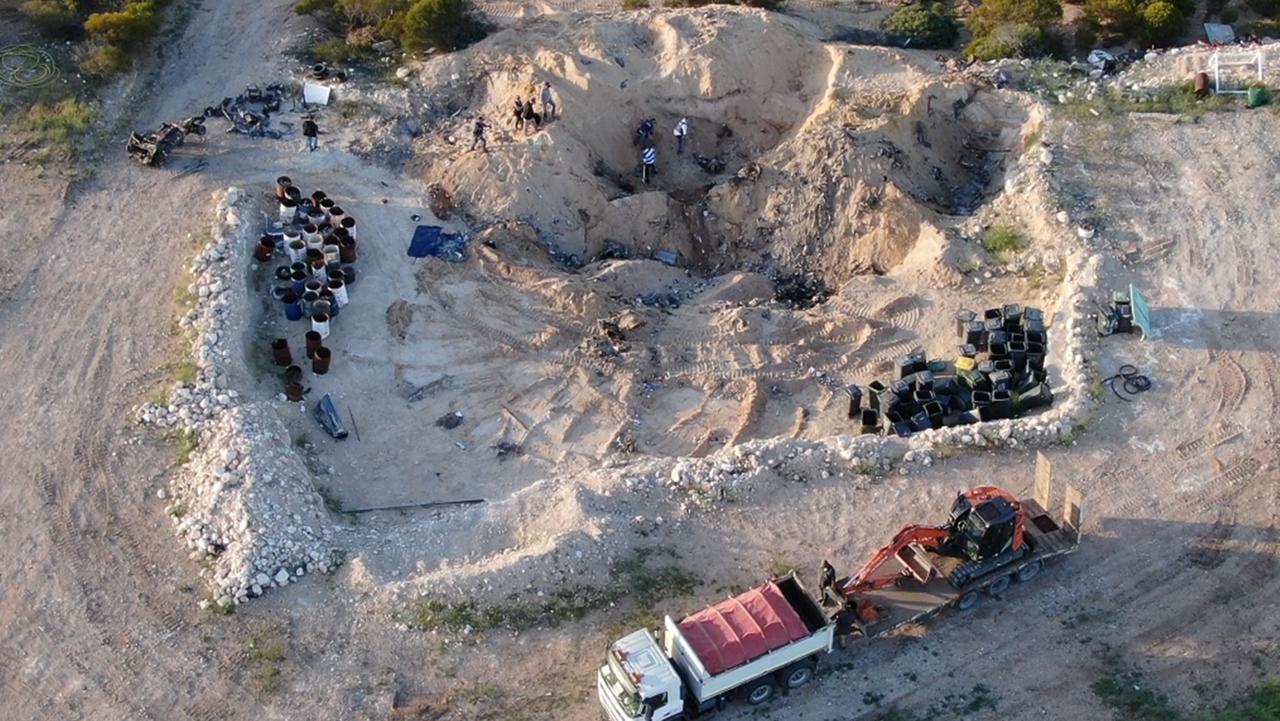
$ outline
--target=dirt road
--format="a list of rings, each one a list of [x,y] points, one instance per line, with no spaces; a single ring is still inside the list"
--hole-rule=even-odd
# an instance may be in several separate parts
[[[74,185],[66,199],[47,197],[48,230],[7,235],[12,289],[0,309],[0,370],[7,407],[0,428],[6,466],[0,496],[0,719],[384,719],[397,691],[443,694],[472,719],[515,708],[506,718],[594,719],[590,687],[597,651],[621,621],[605,613],[553,630],[445,645],[432,634],[404,632],[368,604],[350,569],[266,596],[231,618],[198,611],[198,567],[181,554],[156,492],[174,468],[171,447],[128,424],[128,413],[164,375],[175,286],[190,247],[181,239],[207,231],[210,193],[227,185],[266,184],[285,165],[324,184],[335,150],[299,155],[299,143],[250,141],[210,135],[203,172],[188,175],[135,168],[111,148],[91,179]],[[920,715],[948,693],[988,696],[1001,712],[979,705],[970,717],[1105,718],[1086,687],[1106,670],[1098,656],[1105,643],[1184,703],[1197,702],[1196,681],[1233,690],[1273,669],[1280,620],[1271,601],[1280,590],[1273,416],[1279,330],[1274,299],[1277,213],[1274,207],[1276,142],[1264,117],[1239,113],[1154,131],[1139,125],[1086,126],[1064,134],[1063,177],[1089,196],[1105,219],[1104,238],[1136,239],[1145,252],[1135,268],[1108,262],[1108,283],[1140,282],[1149,292],[1160,332],[1150,343],[1118,338],[1104,342],[1103,375],[1125,361],[1138,363],[1157,381],[1154,390],[1128,403],[1107,395],[1098,416],[1075,445],[1052,452],[1059,477],[1073,479],[1089,493],[1088,540],[1078,556],[1050,570],[1035,588],[1017,589],[972,614],[836,657],[820,683],[769,707],[776,719],[871,718],[893,704]],[[833,480],[792,486],[725,510],[719,537],[695,539],[720,551],[711,573],[726,584],[750,584],[778,559],[813,567],[816,547],[846,567],[913,513],[939,514],[955,490],[1029,458],[1008,453],[957,457],[925,473],[856,488]],[[167,64],[132,115],[138,127],[196,110],[249,82],[269,81],[284,68],[279,53],[294,25],[290,2],[203,1]],[[1030,473],[1002,470],[1001,482],[1020,489]],[[0,170],[0,188],[25,181],[18,170]],[[689,598],[672,601],[674,611],[697,605]]]

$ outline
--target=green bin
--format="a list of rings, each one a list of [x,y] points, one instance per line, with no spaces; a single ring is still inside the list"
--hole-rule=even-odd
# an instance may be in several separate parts
[[[1247,94],[1247,107],[1254,108],[1264,105],[1268,102],[1268,95],[1266,87],[1249,87]]]

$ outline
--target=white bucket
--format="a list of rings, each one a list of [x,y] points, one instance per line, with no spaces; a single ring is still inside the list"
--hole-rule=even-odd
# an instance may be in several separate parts
[[[324,252],[326,265],[333,263],[340,262],[340,246],[332,244],[324,246],[323,250]]]
[[[323,266],[318,269],[313,267],[311,270],[311,278],[320,282],[322,286],[327,285],[328,280],[327,269]]]
[[[337,308],[341,309],[348,305],[350,299],[344,282],[336,287],[332,284],[328,286],[333,296],[333,301]]]
[[[286,224],[290,224],[294,222],[297,214],[297,206],[287,206],[283,204],[279,204],[279,217],[282,222]]]
[[[300,262],[305,259],[305,255],[306,245],[299,239],[295,239],[287,244],[286,249],[290,263]]]
[[[319,333],[322,339],[328,338],[330,334],[330,323],[327,314],[318,313],[313,315],[311,319],[311,329]]]
[[[300,231],[292,229],[283,230],[283,242],[286,247],[295,240],[300,240],[302,236]]]

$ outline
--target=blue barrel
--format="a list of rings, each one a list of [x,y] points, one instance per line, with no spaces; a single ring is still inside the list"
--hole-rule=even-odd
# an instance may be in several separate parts
[[[284,295],[282,299],[284,305],[286,318],[290,321],[300,320],[303,316],[303,312],[302,305],[297,294],[291,291]]]
[[[290,278],[292,291],[296,294],[300,294],[304,292],[305,288],[305,283],[308,277],[307,273],[300,271],[293,271]]]

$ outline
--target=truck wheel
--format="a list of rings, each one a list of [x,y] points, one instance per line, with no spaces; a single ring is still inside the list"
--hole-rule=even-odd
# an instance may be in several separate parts
[[[1016,575],[1018,582],[1026,582],[1035,578],[1042,569],[1042,562],[1038,560],[1030,563],[1022,567],[1017,571]]]
[[[769,678],[765,678],[757,681],[747,687],[746,694],[747,702],[752,705],[759,705],[771,699],[776,694],[776,689],[773,681]]]
[[[800,688],[810,682],[814,677],[814,664],[808,661],[802,661],[791,666],[784,670],[780,680],[785,687],[792,690]]]
[[[1006,591],[1012,582],[1009,576],[1004,576],[989,584],[985,589],[988,594],[992,596],[998,596]]]
[[[975,589],[964,594],[956,603],[956,608],[961,611],[967,611],[976,606],[979,600],[979,592]]]

